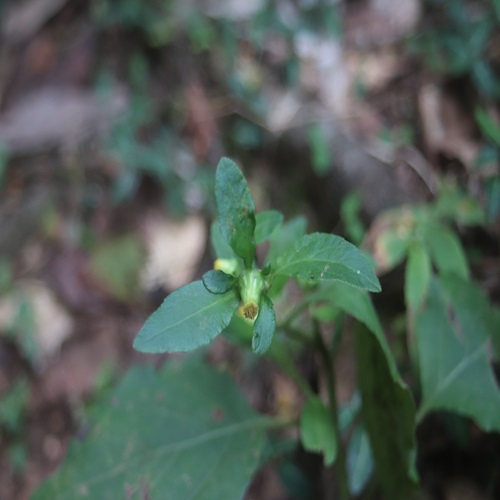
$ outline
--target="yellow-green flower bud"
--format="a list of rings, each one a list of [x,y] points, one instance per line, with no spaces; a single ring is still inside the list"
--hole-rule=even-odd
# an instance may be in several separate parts
[[[224,259],[218,258],[214,263],[214,269],[223,271],[225,273],[236,277],[240,274],[241,268],[240,262],[236,259]]]
[[[259,305],[261,294],[265,286],[265,282],[259,269],[250,269],[248,270],[244,270],[240,276],[239,283],[242,305],[240,309],[240,314],[246,319],[253,322],[257,317],[259,310]]]

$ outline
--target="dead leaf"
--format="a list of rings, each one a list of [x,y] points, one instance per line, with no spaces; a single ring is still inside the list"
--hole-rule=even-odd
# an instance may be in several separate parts
[[[204,220],[198,216],[192,216],[178,222],[156,213],[147,217],[144,223],[145,230],[146,260],[146,265],[142,273],[142,282],[145,289],[149,291],[162,286],[169,290],[174,290],[187,283],[193,279],[206,246],[206,229]]]
[[[25,301],[31,309],[33,316],[33,332],[28,332],[22,329],[18,333],[18,335],[29,335],[33,334],[36,350],[33,361],[42,366],[58,351],[62,344],[72,334],[74,323],[73,319],[61,305],[47,286],[41,282],[31,281],[18,283],[16,290],[0,302],[0,329],[7,330],[14,325],[19,314],[20,300]],[[27,339],[20,339],[21,344]]]
[[[109,128],[114,117],[126,107],[126,96],[122,90],[117,89],[105,99],[100,99],[90,92],[80,91],[73,88],[43,88],[26,95],[23,99],[0,116],[0,142],[11,155],[22,154],[31,154],[57,147],[70,146],[76,145],[90,137],[104,134]]]
[[[214,109],[209,100],[202,85],[199,82],[195,81],[188,85],[186,90],[187,112],[187,127],[193,138],[193,149],[198,160],[202,161],[207,159],[213,144],[218,134],[217,125],[214,114]]]
[[[427,154],[437,160],[437,155],[442,154],[449,158],[456,158],[469,170],[479,153],[480,145],[474,138],[475,124],[472,118],[461,109],[459,103],[436,85],[429,84],[422,87],[419,94],[419,108]]]

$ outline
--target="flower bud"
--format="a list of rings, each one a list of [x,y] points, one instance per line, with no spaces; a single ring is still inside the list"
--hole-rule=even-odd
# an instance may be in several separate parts
[[[224,259],[220,258],[215,260],[214,265],[214,269],[223,271],[225,273],[236,277],[240,274],[241,268],[240,262],[236,259]]]
[[[260,270],[256,269],[244,270],[239,279],[240,295],[241,295],[242,305],[240,309],[240,314],[246,319],[253,322],[257,317],[259,310],[259,305],[261,294],[264,288],[265,283]]]

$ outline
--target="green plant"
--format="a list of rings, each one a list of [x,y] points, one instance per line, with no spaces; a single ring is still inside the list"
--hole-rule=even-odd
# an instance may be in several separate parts
[[[459,0],[428,0],[427,4],[434,16],[434,26],[413,40],[413,47],[424,56],[425,60],[429,67],[438,73],[455,76],[468,76],[482,96],[491,99],[497,99],[500,95],[500,87],[489,52],[490,43],[500,23],[500,18],[497,0],[482,0],[478,2],[463,2]]]
[[[396,209],[385,214],[378,222],[382,228],[375,241],[375,255],[381,270],[386,271],[405,261],[405,296],[407,317],[408,345],[419,372],[422,392],[417,422],[432,410],[448,410],[471,418],[486,431],[500,431],[500,393],[491,364],[492,360],[499,360],[499,311],[493,307],[479,285],[472,279],[465,252],[454,228],[484,223],[486,217],[475,201],[455,188],[449,186],[444,188],[436,201],[425,205]]]
[[[403,227],[392,227],[384,249],[397,252],[391,266],[408,256],[406,296],[409,318],[421,380],[422,398],[417,412],[410,390],[402,380],[368,292],[382,289],[369,261],[356,247],[336,235],[317,233],[305,234],[306,222],[301,216],[284,223],[282,214],[272,210],[255,214],[253,200],[242,172],[226,157],[219,162],[215,185],[218,220],[212,224],[212,242],[217,258],[214,271],[170,294],[144,325],[134,341],[136,350],[152,353],[191,351],[210,342],[223,331],[226,338],[269,358],[296,383],[305,400],[299,415],[263,416],[252,410],[227,375],[205,365],[197,355],[169,362],[157,373],[151,368],[134,368],[110,397],[111,403],[99,403],[90,411],[90,432],[83,441],[72,443],[64,466],[36,492],[34,499],[91,497],[104,499],[123,494],[129,497],[223,499],[242,498],[253,473],[269,459],[288,464],[284,471],[294,471],[287,429],[296,429],[297,442],[308,452],[322,454],[325,468],[334,465],[335,479],[328,473],[325,480],[333,481],[341,499],[353,498],[370,484],[387,499],[410,498],[418,480],[415,468],[416,447],[414,434],[416,425],[429,411],[444,409],[472,417],[483,429],[500,431],[500,396],[489,365],[486,348],[495,333],[487,321],[500,319],[477,286],[471,283],[467,264],[459,243],[447,226],[451,210],[464,203],[454,195],[444,196],[427,212],[419,208],[403,219]],[[358,391],[348,405],[339,406],[335,366],[341,337],[348,332],[354,336]],[[319,394],[304,376],[294,360],[305,348],[314,352],[326,390]],[[256,248],[265,241],[269,251],[261,263],[256,257]],[[429,263],[435,262],[440,276],[434,276]],[[471,221],[471,209],[461,213],[463,218]],[[436,349],[436,337],[446,349]],[[296,481],[304,476],[293,472]]]

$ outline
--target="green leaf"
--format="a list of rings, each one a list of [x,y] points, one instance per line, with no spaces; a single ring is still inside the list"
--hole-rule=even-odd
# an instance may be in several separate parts
[[[252,341],[252,349],[257,354],[263,354],[269,349],[276,329],[276,321],[274,307],[273,303],[269,297],[264,293],[262,293],[259,308],[259,312],[254,324],[254,331]]]
[[[343,198],[340,209],[342,221],[345,227],[346,233],[348,237],[353,243],[357,244],[361,243],[366,231],[361,217],[362,203],[360,195],[356,192],[352,192]]]
[[[437,279],[432,282],[426,307],[418,313],[415,320],[418,354],[423,397],[419,413],[419,419],[432,410],[449,410],[471,418],[486,431],[500,431],[500,392],[488,359],[488,347],[487,318],[483,317],[481,307],[477,311],[478,297],[477,290],[470,288],[470,283],[448,276],[443,284]]]
[[[394,381],[401,385],[401,387],[406,387],[399,374],[396,364],[393,359],[390,347],[386,339],[381,325],[379,319],[369,295],[366,291],[356,288],[341,282],[333,282],[335,283],[322,284],[320,290],[309,299],[316,301],[328,301],[331,306],[341,310],[352,316],[367,327],[374,335],[386,356],[386,360],[388,364]]]
[[[218,216],[222,233],[227,242],[237,255],[243,259],[247,268],[251,267],[254,259],[255,251],[255,243],[254,234],[256,223],[254,211],[254,203],[246,181],[242,173],[234,162],[227,158],[221,158],[216,173],[216,179],[215,192]]]
[[[375,466],[375,472],[383,492],[383,498],[389,500],[398,500],[411,497],[411,492],[416,482],[415,457],[416,453],[414,432],[415,426],[415,407],[410,391],[400,381],[399,377],[395,380],[391,367],[394,362],[387,354],[375,336],[360,327],[356,333],[355,338],[359,385],[361,394],[363,422],[369,437]]]
[[[35,492],[32,500],[73,500],[79,498],[110,500],[122,498],[147,498],[174,500],[193,498],[205,500],[242,498],[252,476],[259,464],[264,444],[264,430],[272,421],[254,412],[228,377],[202,364],[168,362],[160,373],[148,366],[131,369],[124,380],[107,401],[102,401],[91,409],[88,422],[89,431],[71,443],[65,460],[60,469]]]
[[[220,225],[218,221],[213,221],[211,225],[210,235],[211,237],[211,244],[216,258],[223,259],[238,259],[237,255],[234,252],[225,239],[222,233]]]
[[[257,245],[269,239],[273,232],[282,224],[283,220],[283,214],[278,211],[274,210],[269,210],[267,211],[261,212],[256,215],[255,240]]]
[[[227,274],[220,270],[211,270],[204,274],[202,278],[203,283],[206,289],[210,292],[214,294],[223,294],[231,290],[235,284],[236,278],[231,275]]]
[[[333,419],[330,413],[319,398],[309,397],[306,403],[301,416],[300,425],[300,435],[303,447],[307,451],[323,453],[325,466],[331,465],[335,460],[338,448]]]
[[[425,298],[430,281],[432,269],[429,255],[424,246],[419,243],[415,242],[409,249],[408,257],[405,274],[405,296],[407,307],[413,311],[419,308]]]
[[[426,228],[425,233],[426,241],[433,261],[441,273],[454,273],[468,280],[469,276],[469,271],[466,258],[463,249],[459,240],[453,232],[445,226],[441,225],[433,225]]]
[[[377,292],[381,290],[380,284],[368,261],[356,247],[340,237],[330,234],[314,233],[302,237],[297,241],[283,254],[277,258],[276,265],[272,267],[274,275],[282,275],[315,282],[322,280],[337,280],[370,291]]]
[[[15,434],[22,430],[24,415],[28,405],[30,393],[30,387],[28,381],[23,378],[15,383],[12,388],[2,394],[0,398],[0,437],[2,433],[3,428],[8,432]]]
[[[139,351],[149,353],[172,352],[185,352],[209,343],[229,324],[231,318],[239,303],[239,299],[234,289],[224,294],[214,294],[209,292],[201,281],[196,281],[177,290],[168,296],[163,303],[148,319],[138,334],[134,342],[134,348]]]
[[[307,227],[307,222],[305,218],[301,216],[298,216],[285,223],[276,229],[272,234],[270,240],[270,249],[266,259],[266,263],[274,262],[278,256],[286,251],[290,245],[304,235]]]
[[[484,136],[496,146],[500,146],[500,125],[493,120],[484,108],[476,107],[475,112],[475,118]]]
[[[373,473],[374,465],[369,438],[365,429],[361,426],[357,426],[354,431],[350,439],[347,451],[346,461],[349,491],[352,496],[356,496],[360,494],[366,485]]]

